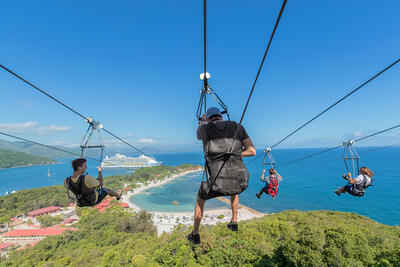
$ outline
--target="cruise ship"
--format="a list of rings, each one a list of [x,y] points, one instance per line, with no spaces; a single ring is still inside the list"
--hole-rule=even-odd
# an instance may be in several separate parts
[[[102,161],[101,166],[103,168],[130,168],[149,167],[158,165],[162,164],[154,159],[144,155],[142,155],[138,157],[128,157],[124,155],[118,153],[114,155],[116,156],[110,157],[110,158],[106,156],[104,160]]]

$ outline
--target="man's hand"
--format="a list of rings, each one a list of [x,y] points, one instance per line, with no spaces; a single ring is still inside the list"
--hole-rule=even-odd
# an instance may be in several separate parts
[[[101,166],[98,166],[97,168],[99,173],[103,172],[102,171],[102,170]]]

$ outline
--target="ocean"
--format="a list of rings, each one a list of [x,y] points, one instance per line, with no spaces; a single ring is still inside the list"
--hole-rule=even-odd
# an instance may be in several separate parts
[[[375,172],[373,185],[367,189],[365,196],[358,198],[347,194],[338,196],[333,192],[337,187],[345,185],[346,181],[341,176],[345,171],[345,166],[341,158],[342,150],[338,149],[289,165],[278,167],[292,160],[323,150],[324,149],[278,149],[272,152],[277,163],[277,170],[284,177],[279,187],[279,193],[275,200],[265,194],[258,200],[255,195],[263,185],[260,179],[262,168],[262,157],[247,165],[250,173],[249,188],[240,195],[240,203],[262,212],[273,213],[291,209],[302,210],[333,210],[353,212],[369,217],[381,223],[392,225],[400,225],[400,211],[397,193],[396,189],[400,187],[400,174],[399,169],[400,147],[393,147],[371,151],[373,148],[358,148],[360,159],[360,166],[367,166]],[[193,173],[157,188],[152,188],[134,197],[135,205],[153,211],[193,211],[198,188],[202,177],[202,173]],[[5,169],[0,170],[0,195],[13,191],[61,184],[65,178],[71,174],[70,160],[62,159],[59,164]],[[203,164],[203,157],[202,152],[196,153],[153,154],[160,161],[167,165],[175,166],[184,163]],[[127,173],[127,169],[104,169],[104,176]],[[221,207],[227,205],[217,200],[207,202],[206,209]],[[89,161],[88,173],[95,176],[97,173],[96,166]],[[246,158],[245,163],[249,162],[253,158]],[[171,203],[177,201],[176,205]]]

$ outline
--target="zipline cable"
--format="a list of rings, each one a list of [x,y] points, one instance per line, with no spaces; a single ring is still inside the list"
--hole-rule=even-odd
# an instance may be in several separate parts
[[[335,106],[354,93],[382,74],[386,71],[388,70],[399,62],[400,62],[400,58],[399,58],[388,66],[375,75],[359,86],[355,89],[350,92],[346,95],[327,108],[314,117],[313,118],[302,125],[294,131],[282,139],[271,147],[272,148],[276,147],[278,145],[307,125],[316,119]]]
[[[203,3],[203,23],[204,29],[203,36],[204,46],[203,44],[204,50],[204,82],[207,83],[206,68],[206,36],[206,24],[207,26],[206,19],[207,18],[206,11],[206,0],[204,0]]]
[[[151,158],[153,157],[151,157],[139,149],[130,144],[116,135],[109,131],[103,128],[102,130],[106,132],[120,141],[124,143],[147,157]]]
[[[289,162],[278,165],[278,167],[281,167],[292,164],[299,161],[316,156],[317,155],[328,152],[335,149],[342,147],[344,145],[339,145],[334,147],[315,153],[311,154]],[[394,129],[400,127],[400,123],[399,125],[394,126],[386,129],[369,135],[358,139],[354,140],[354,142],[357,142],[383,133]]]
[[[371,137],[385,132],[392,130],[396,128],[400,127],[400,123],[399,125],[394,126],[390,128],[383,130],[373,134],[371,134],[367,136],[354,140],[354,142],[357,142]]]
[[[400,58],[399,58],[391,64],[372,77],[368,80],[346,95],[324,110],[308,121],[291,133],[272,146],[271,149],[274,148],[281,143],[297,132],[316,119],[332,108],[351,95],[376,78],[395,65],[399,62],[400,62]],[[249,164],[255,161],[264,155],[262,154],[249,161],[247,164]]]
[[[27,142],[31,143],[45,147],[60,151],[66,153],[78,156],[78,157],[82,156],[80,154],[70,151],[62,149],[56,147],[43,144],[33,141],[19,137],[12,135],[6,133],[0,132],[0,134],[17,139]],[[99,160],[89,157],[85,157],[88,159],[89,159],[100,162]]]
[[[1,69],[2,68],[19,79],[26,83],[35,89],[44,94],[50,98],[63,106],[76,114],[86,120],[87,118],[80,113],[70,107],[52,96],[46,92],[42,90],[33,84],[23,78],[17,74],[6,67],[4,65],[0,64]]]
[[[17,74],[6,67],[4,65],[0,64],[1,69],[2,68],[19,79],[26,83],[40,92],[44,94],[50,98],[63,106],[79,116],[87,121],[88,121],[88,117],[83,116],[83,115],[57,99],[38,87],[23,78]],[[132,145],[127,142],[121,138],[109,131],[104,129],[101,129],[111,135],[122,142],[126,144],[140,153],[150,158],[153,158],[151,157]]]
[[[287,1],[288,0],[283,0],[279,14],[274,26],[273,30],[270,37],[266,50],[263,57],[257,73],[248,98],[239,123],[240,125],[242,121],[246,112],[248,105],[252,95],[257,82],[259,76],[263,66],[264,62],[266,58],[271,44],[277,28],[282,15],[286,5]]]

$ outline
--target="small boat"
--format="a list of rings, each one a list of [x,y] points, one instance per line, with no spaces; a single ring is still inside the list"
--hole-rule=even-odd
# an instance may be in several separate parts
[[[50,178],[51,177],[50,170],[48,168],[48,172],[47,176]]]

